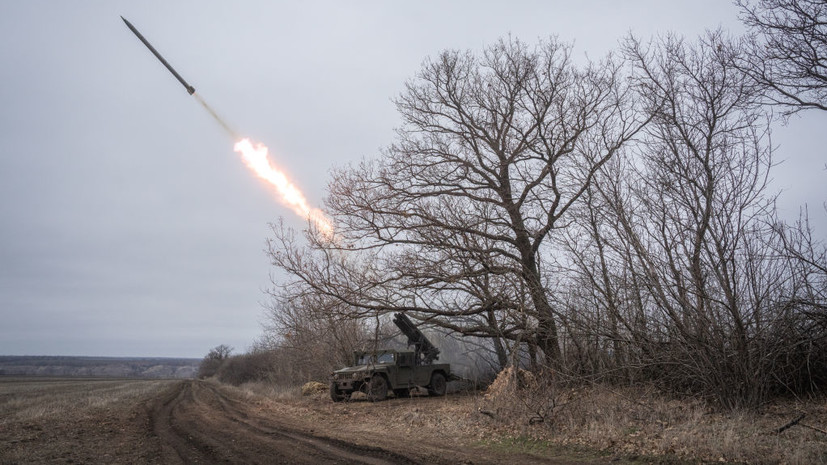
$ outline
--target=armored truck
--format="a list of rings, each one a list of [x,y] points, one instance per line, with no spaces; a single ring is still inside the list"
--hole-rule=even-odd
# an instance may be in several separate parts
[[[408,347],[413,346],[414,350],[399,351],[389,349],[355,352],[353,365],[333,372],[330,379],[330,397],[336,403],[350,398],[351,394],[358,391],[365,393],[370,401],[383,401],[391,391],[397,397],[409,397],[412,388],[423,387],[432,397],[445,395],[447,382],[453,378],[448,363],[433,363],[438,359],[439,351],[418,329],[407,316],[401,313],[395,313],[393,321],[408,338]]]

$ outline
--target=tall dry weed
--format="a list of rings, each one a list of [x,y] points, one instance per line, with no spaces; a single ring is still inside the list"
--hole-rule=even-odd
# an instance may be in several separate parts
[[[238,390],[252,394],[278,400],[284,400],[297,399],[301,397],[301,386],[297,385],[288,385],[278,384],[267,381],[254,381],[244,383],[238,386]]]
[[[813,427],[827,430],[827,403],[824,399],[801,404],[782,403],[762,412],[744,411],[721,413],[699,399],[676,399],[662,394],[653,387],[618,387],[599,385],[567,387],[553,384],[553,380],[513,369],[505,370],[476,403],[480,412],[492,418],[498,429],[514,436],[529,437],[566,445],[583,445],[619,455],[674,456],[694,460],[750,463],[827,464],[827,435],[805,427],[792,428],[778,435],[775,430],[800,411],[806,410]],[[543,412],[542,421],[537,421],[538,411]]]

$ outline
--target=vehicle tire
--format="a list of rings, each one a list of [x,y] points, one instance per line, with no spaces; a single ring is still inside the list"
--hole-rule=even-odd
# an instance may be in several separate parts
[[[429,395],[434,396],[444,396],[446,392],[446,380],[444,375],[440,372],[436,372],[432,374],[430,385],[427,388]]]
[[[394,389],[393,391],[396,398],[409,398],[411,395],[411,390],[408,388],[402,388],[398,389]]]
[[[380,374],[374,374],[367,387],[367,396],[369,400],[373,402],[382,401],[387,398],[388,388],[387,380]]]
[[[329,390],[330,392],[330,396],[333,402],[339,402],[344,401],[348,397],[347,393],[341,392],[338,388],[336,382],[331,382]]]

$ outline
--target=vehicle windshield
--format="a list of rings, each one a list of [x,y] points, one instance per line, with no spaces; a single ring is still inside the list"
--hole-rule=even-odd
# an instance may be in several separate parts
[[[357,361],[357,365],[367,365],[376,363],[380,364],[385,363],[394,363],[394,353],[381,353],[379,354],[363,354],[359,357]]]

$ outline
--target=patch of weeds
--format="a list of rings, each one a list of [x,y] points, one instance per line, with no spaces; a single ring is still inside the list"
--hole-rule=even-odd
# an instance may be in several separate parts
[[[484,441],[484,445],[502,452],[517,452],[539,454],[543,455],[556,446],[549,441],[545,440],[534,439],[524,435],[514,436],[502,437],[496,440]]]
[[[539,456],[546,458],[564,459],[569,462],[575,463],[580,462],[590,462],[598,458],[604,458],[612,454],[608,452],[577,445],[561,445],[548,440],[539,439],[524,435],[517,436],[506,436],[495,439],[481,441],[480,445],[505,454],[525,454]]]
[[[602,450],[582,445],[569,444],[563,445],[547,440],[533,438],[525,435],[518,436],[506,436],[495,439],[481,441],[477,444],[505,454],[525,454],[565,461],[567,463],[604,463],[636,465],[641,464],[676,465],[688,465],[697,463],[699,461],[671,455],[614,455],[610,450]]]

